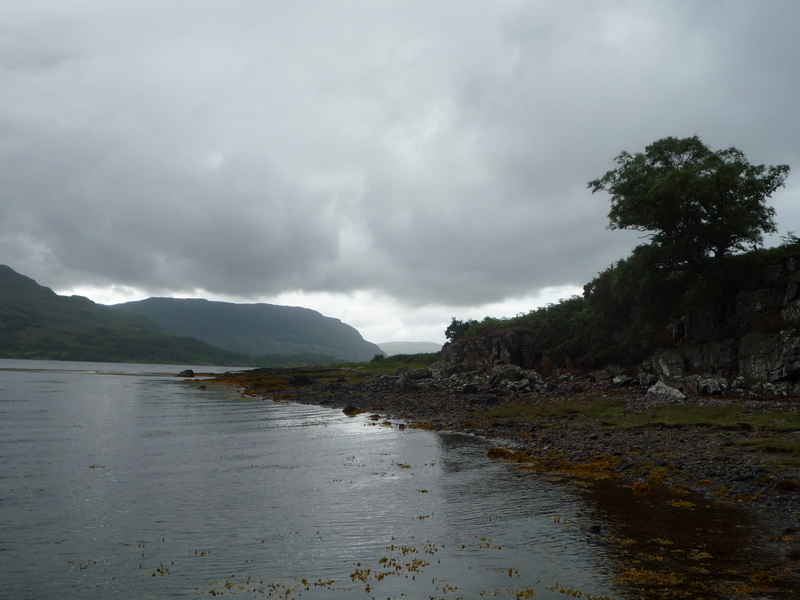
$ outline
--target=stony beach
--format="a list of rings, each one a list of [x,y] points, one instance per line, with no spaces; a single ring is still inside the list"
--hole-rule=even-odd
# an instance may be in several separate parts
[[[788,535],[800,531],[800,457],[790,449],[800,447],[800,430],[792,428],[792,418],[800,425],[800,398],[784,396],[759,396],[752,393],[735,396],[689,396],[683,399],[647,399],[646,389],[636,385],[614,386],[609,379],[598,379],[590,373],[562,373],[541,391],[514,391],[505,386],[490,385],[490,377],[473,373],[444,379],[431,378],[427,370],[402,369],[399,374],[377,375],[365,369],[338,371],[309,368],[267,369],[222,378],[251,394],[278,401],[285,400],[340,408],[351,414],[368,413],[375,419],[396,425],[463,432],[495,440],[498,446],[540,461],[549,461],[549,469],[580,477],[590,472],[575,466],[603,463],[603,469],[593,469],[591,477],[610,475],[639,488],[660,486],[697,493],[719,502],[736,503],[755,510],[776,535]],[[699,416],[682,422],[670,422],[670,417],[687,413]],[[611,407],[616,418],[596,413],[597,405]],[[722,420],[709,418],[716,414],[726,415]],[[800,546],[791,550],[800,554]]]
[[[626,598],[799,598],[800,570],[800,398],[787,395],[765,395],[763,386],[738,386],[737,395],[688,395],[682,398],[653,398],[638,381],[592,372],[555,372],[542,379],[530,372],[530,380],[506,381],[474,372],[443,377],[432,368],[367,364],[350,367],[267,368],[215,377],[217,383],[236,386],[244,395],[264,401],[305,403],[331,407],[381,426],[461,432],[489,440],[488,458],[516,463],[519,470],[537,472],[549,479],[570,484],[611,509],[611,520],[574,524],[599,546],[607,547],[617,559],[615,581],[621,584]],[[656,515],[666,521],[644,522]]]

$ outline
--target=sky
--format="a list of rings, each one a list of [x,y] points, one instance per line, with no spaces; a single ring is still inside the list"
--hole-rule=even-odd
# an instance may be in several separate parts
[[[582,286],[642,242],[636,232],[608,230],[609,196],[587,190],[587,182],[607,172],[620,151],[639,152],[658,138],[698,136],[714,150],[737,146],[753,164],[789,164],[795,171],[772,199],[780,236],[800,229],[800,4],[794,0],[747,1],[735,0],[486,0],[320,0],[4,0],[0,5],[0,262],[62,294],[78,294],[106,304],[159,295],[306,306],[355,326],[368,341],[442,341],[451,318],[509,317],[581,292]]]

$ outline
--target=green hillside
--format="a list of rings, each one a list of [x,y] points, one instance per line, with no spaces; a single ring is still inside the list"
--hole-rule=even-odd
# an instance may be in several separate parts
[[[341,362],[356,362],[370,360],[382,351],[377,345],[364,340],[357,330],[335,318],[327,317],[312,309],[266,304],[239,304],[198,299],[150,298],[145,300],[125,303],[110,307],[116,310],[137,313],[153,321],[164,331],[174,335],[189,336],[229,351],[268,358],[278,355],[305,355],[333,357]]]
[[[37,359],[186,364],[253,365],[253,359],[242,354],[219,349],[196,339],[167,335],[151,320],[141,315],[116,311],[79,296],[64,297],[5,266],[0,265],[0,358],[33,358]]]

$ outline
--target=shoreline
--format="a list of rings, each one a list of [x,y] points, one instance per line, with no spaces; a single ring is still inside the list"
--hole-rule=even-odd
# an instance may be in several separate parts
[[[364,369],[297,368],[262,369],[218,376],[216,381],[237,386],[247,395],[278,401],[290,401],[342,409],[347,414],[372,413],[373,420],[392,420],[398,426],[467,433],[496,441],[501,450],[493,457],[523,463],[524,468],[584,479],[614,479],[640,493],[659,490],[695,493],[714,502],[737,505],[754,512],[765,533],[781,542],[782,552],[793,561],[800,557],[800,459],[784,450],[800,443],[800,431],[767,431],[758,424],[765,418],[788,416],[800,420],[800,399],[791,397],[745,397],[691,396],[679,401],[645,399],[642,389],[616,388],[604,382],[593,382],[586,374],[570,376],[570,380],[551,392],[502,392],[482,384],[464,393],[463,381],[407,377],[374,374]],[[741,411],[742,421],[721,427],[712,423],[672,424],[658,419],[665,411],[698,411]],[[642,420],[635,426],[618,426],[592,413],[596,405],[610,405],[628,421]],[[767,435],[777,449],[757,449]]]
[[[599,385],[589,392],[556,393],[516,392],[496,395],[459,393],[458,386],[441,380],[423,379],[405,389],[398,389],[399,377],[383,376],[374,379],[367,371],[356,371],[356,380],[318,381],[313,375],[334,372],[334,368],[267,368],[217,378],[221,381],[238,385],[248,394],[275,399],[376,413],[412,426],[474,434],[489,439],[495,439],[537,458],[558,450],[570,463],[590,463],[596,456],[609,455],[618,459],[610,470],[631,482],[681,487],[707,497],[739,503],[758,511],[783,518],[784,528],[800,530],[800,458],[791,461],[786,452],[753,450],[748,444],[757,442],[766,432],[742,420],[733,430],[709,425],[671,425],[659,422],[654,411],[666,405],[685,411],[699,406],[707,409],[736,407],[754,416],[784,412],[800,415],[800,399],[791,397],[692,396],[680,401],[646,400],[642,391]],[[564,404],[590,404],[609,400],[624,404],[623,411],[630,415],[652,415],[656,421],[629,428],[614,427],[597,418],[583,416],[575,408],[566,408],[561,416],[540,416],[536,421],[512,420],[495,417],[507,407],[519,405],[543,408],[552,407],[551,414]],[[260,377],[287,382],[281,389],[260,390],[255,380]],[[769,432],[770,439],[779,438],[800,444],[800,431]],[[662,469],[659,482],[654,482],[653,469]]]

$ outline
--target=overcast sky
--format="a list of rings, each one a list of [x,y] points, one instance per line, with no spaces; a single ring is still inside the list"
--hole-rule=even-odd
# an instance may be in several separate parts
[[[698,135],[713,149],[738,146],[754,164],[789,164],[795,171],[772,200],[780,232],[800,231],[800,6],[796,0],[600,1],[264,0],[4,0],[0,5],[0,262],[63,294],[79,293],[104,304],[159,295],[308,306],[353,325],[370,341],[442,341],[451,317],[511,316],[576,292],[596,274],[627,254],[639,241],[634,233],[606,230],[609,196],[589,193],[587,182],[605,173],[621,150],[635,152],[661,137]]]

